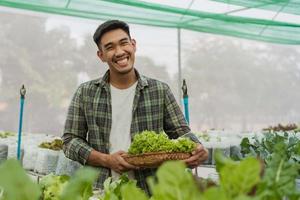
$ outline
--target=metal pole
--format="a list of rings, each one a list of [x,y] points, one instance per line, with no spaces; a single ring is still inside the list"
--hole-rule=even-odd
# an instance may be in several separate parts
[[[181,29],[179,28],[177,28],[177,32],[178,46],[178,102],[182,102],[181,101],[181,96],[182,98],[181,91],[181,86],[182,78],[181,61]],[[181,108],[182,106],[182,104],[180,103]]]
[[[26,90],[23,84],[22,87],[20,90],[20,96],[21,94],[20,103],[20,110],[19,125],[18,138],[17,155],[17,159],[20,160],[21,160],[21,140],[22,126],[23,112],[24,102],[25,98]]]

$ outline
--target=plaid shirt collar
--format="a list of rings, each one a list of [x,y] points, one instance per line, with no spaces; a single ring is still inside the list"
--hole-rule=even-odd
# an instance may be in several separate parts
[[[103,77],[98,79],[98,80],[93,84],[98,85],[102,88],[105,88],[107,90],[109,87],[109,71],[111,70],[107,70]],[[134,68],[135,72],[136,76],[137,76],[138,80],[137,88],[140,90],[144,89],[144,87],[148,86],[148,82],[146,78],[144,76],[140,75],[138,71],[135,69]]]

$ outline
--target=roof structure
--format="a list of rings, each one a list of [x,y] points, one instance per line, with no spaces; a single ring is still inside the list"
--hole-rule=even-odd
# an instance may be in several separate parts
[[[216,34],[225,35],[249,39],[282,44],[300,45],[300,0],[197,0],[161,0],[146,0],[142,1],[138,0],[42,0],[0,0],[0,6],[54,14],[73,16],[83,18],[99,20],[120,19],[130,23],[172,28],[176,28]]]

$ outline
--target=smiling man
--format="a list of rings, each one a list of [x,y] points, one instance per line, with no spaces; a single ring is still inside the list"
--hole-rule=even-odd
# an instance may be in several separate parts
[[[149,78],[138,73],[134,66],[135,61],[136,41],[130,37],[129,26],[124,22],[117,20],[110,20],[100,25],[94,34],[93,38],[98,48],[97,55],[102,61],[108,64],[109,69],[103,77],[98,79],[87,82],[79,86],[72,100],[68,111],[63,138],[64,144],[64,151],[67,157],[77,161],[84,165],[88,165],[96,167],[100,169],[100,174],[96,186],[102,188],[104,180],[111,176],[116,179],[122,172],[128,172],[130,178],[136,178],[138,186],[149,192],[146,183],[146,177],[154,175],[156,169],[141,169],[126,162],[122,157],[126,152],[134,135],[145,130],[150,130],[158,132],[164,131],[171,138],[176,138],[186,134],[192,135],[181,111],[168,85],[157,80]],[[189,167],[193,168],[197,166],[207,159],[208,155],[207,150],[199,143],[197,147],[190,158],[184,161]]]

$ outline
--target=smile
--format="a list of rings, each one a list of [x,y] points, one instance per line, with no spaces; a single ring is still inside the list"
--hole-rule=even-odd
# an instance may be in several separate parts
[[[123,57],[125,58],[119,59],[115,61],[114,62],[120,66],[126,66],[128,64],[129,58],[127,57]]]

